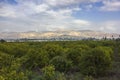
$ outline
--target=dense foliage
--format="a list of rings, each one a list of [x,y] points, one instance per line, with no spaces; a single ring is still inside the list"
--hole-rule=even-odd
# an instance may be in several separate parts
[[[2,42],[0,42],[0,80],[91,80],[102,77],[112,75],[110,74],[117,75],[115,74],[120,74],[119,72],[120,70],[118,70],[118,73],[115,73],[115,69],[114,65],[118,64],[119,67],[120,65],[120,41],[111,40],[95,41],[90,40],[86,41],[64,41],[44,42],[6,42],[2,40]]]

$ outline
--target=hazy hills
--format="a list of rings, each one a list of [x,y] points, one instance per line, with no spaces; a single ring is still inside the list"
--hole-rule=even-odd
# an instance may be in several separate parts
[[[107,33],[98,31],[84,30],[76,30],[78,31],[72,30],[64,31],[60,30],[62,31],[50,31],[36,32],[32,31],[26,32],[1,32],[0,35],[0,39],[21,39],[25,38],[32,39],[40,39],[45,38],[43,39],[48,38],[96,38],[100,39],[104,37],[110,38],[114,38],[112,37],[117,38],[120,36],[120,34],[112,33]]]

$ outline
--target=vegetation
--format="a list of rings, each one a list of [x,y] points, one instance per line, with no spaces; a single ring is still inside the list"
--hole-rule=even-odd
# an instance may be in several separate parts
[[[0,46],[0,80],[119,80],[120,68],[120,40],[107,40],[95,41],[91,40],[71,41],[64,41],[44,42],[6,42],[2,40],[1,39]]]

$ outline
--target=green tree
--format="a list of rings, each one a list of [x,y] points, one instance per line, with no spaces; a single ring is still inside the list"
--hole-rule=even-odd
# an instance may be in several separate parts
[[[44,80],[54,80],[55,76],[55,69],[53,65],[47,65],[49,66],[44,66],[46,67],[42,68],[42,74],[43,72],[42,77],[41,79]]]
[[[48,54],[46,53],[47,52],[41,49],[37,50],[33,49],[30,49],[26,55],[24,57],[23,67],[26,67],[26,69],[33,69],[38,68],[42,68],[47,65],[49,61]]]
[[[67,58],[72,61],[74,65],[78,66],[80,60],[81,54],[83,51],[89,50],[89,47],[86,45],[79,45],[75,46],[71,47],[73,48],[69,48],[69,50],[67,52]]]
[[[0,42],[2,43],[7,42],[3,39],[1,39]]]
[[[65,72],[69,71],[72,65],[72,62],[66,59],[62,56],[57,56],[55,57],[50,61],[51,62],[49,63],[54,65],[56,70],[61,72]]]
[[[111,55],[110,51],[112,50],[108,51],[108,48],[106,51],[106,47],[97,47],[95,48],[90,50],[81,55],[81,58],[79,66],[80,66],[81,73],[85,75],[97,76],[101,76],[107,73],[107,72],[111,67],[112,62]]]
[[[57,45],[53,44],[46,44],[43,48],[42,46],[43,50],[47,51],[48,55],[49,55],[49,59],[51,59],[56,56],[63,55],[64,51],[64,49],[60,46],[56,44]]]

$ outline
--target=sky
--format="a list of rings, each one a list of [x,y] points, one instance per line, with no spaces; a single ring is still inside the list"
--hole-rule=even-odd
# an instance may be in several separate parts
[[[36,31],[47,31],[66,30],[91,30],[107,32],[114,33],[120,33],[120,0],[0,0],[0,32],[17,32]]]

